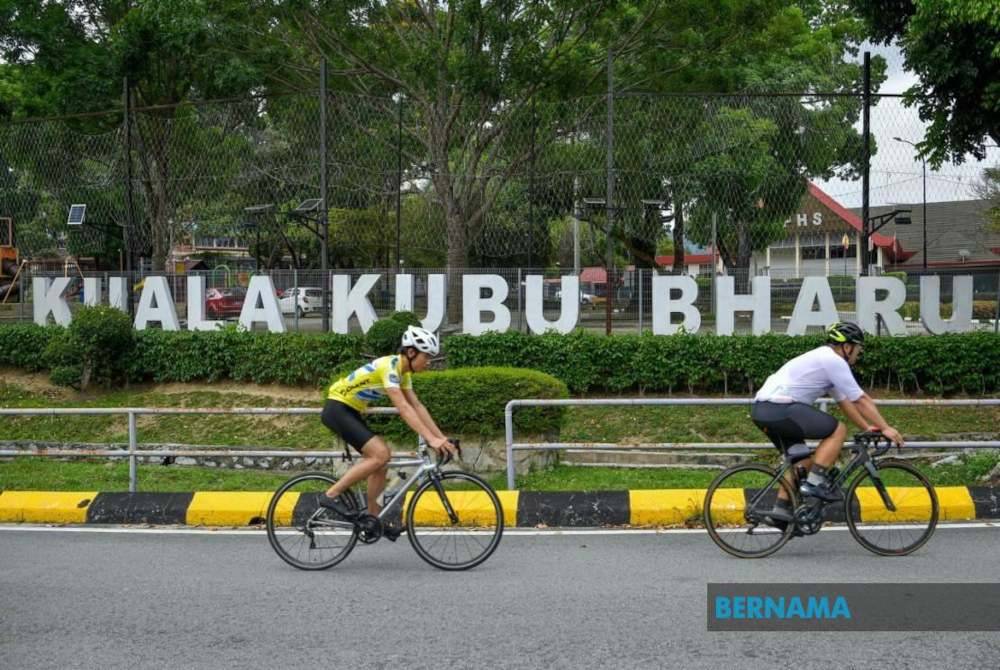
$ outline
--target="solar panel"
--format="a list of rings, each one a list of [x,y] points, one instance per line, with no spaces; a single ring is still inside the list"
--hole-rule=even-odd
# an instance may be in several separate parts
[[[311,199],[308,199],[302,202],[294,211],[298,213],[305,213],[315,211],[319,209],[322,200],[318,198]]]
[[[83,224],[85,218],[86,204],[72,204],[69,211],[69,215],[67,225],[74,226],[78,226]]]

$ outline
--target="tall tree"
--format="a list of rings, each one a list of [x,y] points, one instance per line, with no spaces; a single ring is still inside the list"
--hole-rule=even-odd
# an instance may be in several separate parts
[[[162,270],[169,250],[177,203],[168,185],[175,173],[172,158],[186,153],[173,147],[184,140],[177,131],[185,126],[176,119],[191,111],[179,106],[186,101],[243,94],[264,88],[282,69],[284,56],[280,43],[272,41],[247,49],[249,26],[266,20],[267,15],[238,0],[71,0],[55,3],[42,0],[5,0],[0,3],[0,55],[17,73],[6,78],[17,80],[19,98],[6,104],[13,116],[68,114],[121,107],[123,78],[129,77],[134,106],[154,108],[137,116],[133,160],[137,163],[136,178],[142,186],[138,197],[147,218],[154,269]],[[119,119],[109,116],[109,123],[117,124]]]
[[[898,43],[904,55],[906,68],[918,75],[920,81],[907,92],[907,103],[916,106],[923,121],[929,123],[921,150],[935,167],[948,160],[960,163],[969,152],[981,161],[985,156],[986,137],[1000,144],[1000,4],[993,0],[851,0],[848,4],[866,20],[872,41],[885,44]]]
[[[420,118],[406,129],[419,151],[406,157],[407,165],[423,165],[445,215],[449,268],[463,268],[468,264],[470,246],[507,182],[532,158],[532,131],[544,138],[560,131],[558,125],[539,129],[533,125],[530,109],[532,99],[562,97],[587,92],[602,72],[605,50],[598,45],[629,34],[628,28],[641,21],[640,15],[623,11],[623,4],[614,0],[579,2],[572,0],[485,2],[478,0],[331,0],[296,4],[284,17],[315,49],[330,56],[335,76],[358,92],[400,95]],[[460,304],[452,300],[448,317],[457,321]],[[452,275],[451,295],[459,295],[459,274]]]

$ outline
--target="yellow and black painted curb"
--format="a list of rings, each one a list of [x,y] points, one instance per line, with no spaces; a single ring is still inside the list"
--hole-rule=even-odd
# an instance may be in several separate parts
[[[272,492],[127,493],[99,492],[1,491],[0,496],[0,522],[71,524],[134,524],[244,527],[263,523]],[[675,526],[700,524],[705,489],[670,489],[588,492],[497,491],[504,509],[505,525],[526,527]],[[936,487],[940,521],[964,521],[980,519],[1000,519],[1000,487],[974,486]],[[875,490],[860,489],[848,508],[862,521],[905,521],[907,510],[912,511],[914,519],[926,519],[926,502],[920,502],[887,516]],[[733,513],[742,512],[751,491],[732,489],[717,493],[716,504]],[[306,508],[315,507],[315,500],[302,496],[287,501],[284,513],[301,514]],[[848,506],[841,504],[828,506],[826,516],[829,521],[844,521]],[[905,490],[889,487],[895,498],[906,499]],[[429,511],[423,522],[433,524],[438,522]],[[460,516],[466,501],[454,501]],[[473,499],[467,504],[479,507]]]

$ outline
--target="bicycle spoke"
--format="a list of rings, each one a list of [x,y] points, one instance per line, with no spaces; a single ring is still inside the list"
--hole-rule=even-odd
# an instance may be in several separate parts
[[[850,518],[848,524],[853,536],[866,548],[876,553],[887,555],[902,555],[910,553],[924,544],[933,532],[937,519],[937,502],[932,487],[920,473],[907,464],[896,462],[884,462],[877,465],[879,477],[886,482],[887,494],[896,509],[890,510],[883,499],[870,475],[866,473],[851,485],[851,492],[859,502],[860,512],[857,519]]]
[[[313,473],[293,478],[280,488],[269,505],[267,521],[268,540],[281,558],[297,568],[311,570],[328,568],[344,559],[355,545],[357,536],[353,523],[332,517],[333,513],[318,507],[318,497],[336,481],[329,476],[317,473]],[[346,494],[345,498],[353,506],[353,498]],[[276,513],[280,509],[285,513]]]
[[[774,506],[780,488],[785,488],[788,499],[794,499],[785,481],[775,479],[775,472],[763,465],[748,464],[730,469],[720,475],[711,485],[706,496],[703,513],[706,526],[713,541],[725,551],[740,557],[762,557],[774,552],[787,541],[789,533],[765,522],[766,513]]]
[[[481,563],[495,550],[503,531],[503,516],[499,501],[490,487],[477,477],[464,473],[452,472],[443,474],[436,483],[426,483],[420,487],[407,508],[407,524],[411,543],[419,555],[434,566],[444,569],[465,569]],[[449,512],[450,508],[454,514],[454,519]]]

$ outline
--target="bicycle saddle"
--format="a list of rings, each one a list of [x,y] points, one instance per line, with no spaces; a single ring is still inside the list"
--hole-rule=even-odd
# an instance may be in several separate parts
[[[812,454],[812,449],[807,445],[803,443],[799,443],[788,447],[785,452],[785,458],[791,463],[795,463],[810,457]]]

